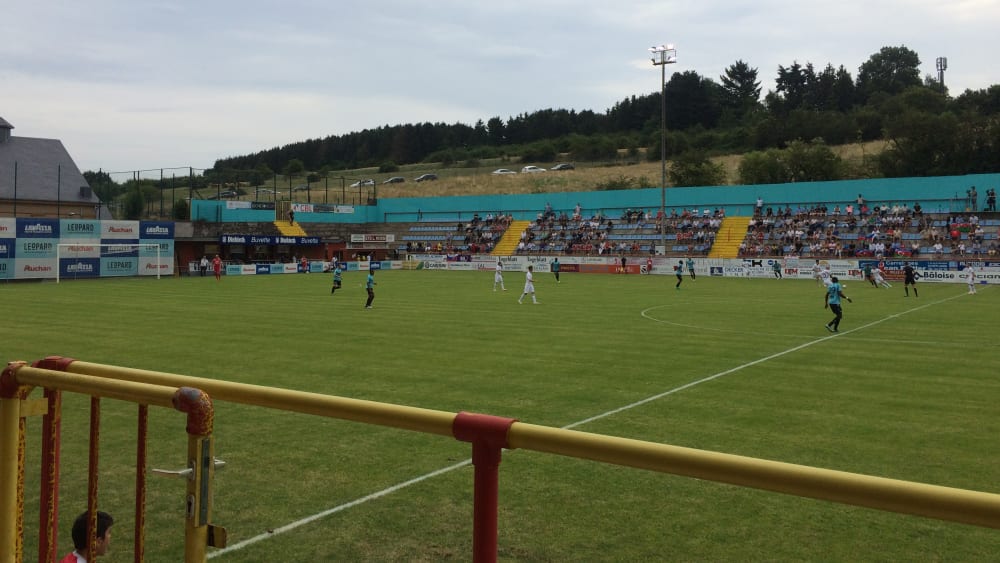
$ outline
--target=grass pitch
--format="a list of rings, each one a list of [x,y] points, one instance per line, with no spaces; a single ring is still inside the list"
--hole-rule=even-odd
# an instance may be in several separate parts
[[[443,410],[483,412],[546,425],[954,487],[999,492],[997,344],[993,332],[998,293],[992,286],[967,297],[964,285],[921,284],[919,299],[850,281],[841,335],[828,335],[822,292],[812,281],[687,278],[678,292],[672,276],[592,275],[535,276],[540,305],[518,304],[522,274],[506,273],[507,292],[492,292],[492,272],[385,271],[377,273],[375,309],[364,310],[363,273],[347,272],[343,289],[330,296],[328,275],[253,276],[225,278],[132,279],[2,285],[0,303],[8,315],[3,340],[6,359],[34,360],[48,355]],[[1000,532],[530,452],[505,452],[500,471],[499,557],[507,561],[773,560],[992,560],[1000,550]],[[213,522],[229,529],[230,544],[252,542],[213,558],[218,561],[470,560],[472,527],[472,473],[469,444],[429,435],[216,402],[216,451],[229,465],[217,474]],[[132,548],[135,412],[133,404],[105,400],[103,410],[100,505],[117,517],[111,560],[126,560]],[[88,399],[65,396],[60,552],[70,550],[69,522],[85,506]],[[183,551],[183,482],[150,475],[146,561],[178,562]],[[183,414],[151,408],[150,466],[178,470],[184,461]],[[37,532],[38,419],[28,421],[27,558],[33,557]]]

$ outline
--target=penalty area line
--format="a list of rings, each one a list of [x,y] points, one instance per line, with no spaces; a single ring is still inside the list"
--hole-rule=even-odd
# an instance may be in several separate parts
[[[629,404],[561,427],[563,429],[571,429],[623,412],[627,411],[676,393],[748,368],[841,336],[860,331],[923,309],[965,296],[965,294],[959,294],[891,315],[839,334],[822,337],[691,382]],[[385,496],[432,478],[471,465],[470,458],[386,488],[343,504],[336,506],[247,539],[207,554],[208,559],[234,552],[256,543],[290,531],[325,517]]]

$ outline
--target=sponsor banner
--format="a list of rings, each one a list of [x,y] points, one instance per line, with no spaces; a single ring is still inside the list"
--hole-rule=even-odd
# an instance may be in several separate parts
[[[7,238],[16,238],[17,234],[17,220],[14,218],[0,218],[0,237]]]
[[[274,274],[279,274],[284,273],[284,264],[269,264],[268,266],[269,272],[267,273]]]
[[[1000,269],[1000,262],[992,261],[977,261],[973,260],[971,261],[967,260],[958,262],[958,268],[963,269],[966,267],[972,267],[978,270],[983,269]]]
[[[17,240],[17,247],[15,251],[16,258],[32,259],[49,258],[56,258],[57,254],[57,247],[58,239],[48,239],[26,238]]]
[[[58,265],[55,258],[48,259],[18,258],[15,261],[15,278],[20,279],[32,279],[55,278]]]
[[[324,262],[318,261],[310,261],[308,267],[310,273],[323,273],[325,270],[325,266]]]
[[[146,257],[156,258],[158,252],[161,259],[165,261],[172,258],[174,253],[174,241],[172,240],[140,240],[139,252],[139,256]],[[157,245],[159,248],[157,251]]]
[[[275,210],[275,202],[260,202],[254,201],[256,202],[248,202],[250,203],[249,207],[254,210]]]
[[[139,250],[138,243],[128,244],[116,244],[112,243],[105,243],[105,246],[99,247],[101,257],[139,257]]]
[[[451,271],[473,271],[478,269],[470,262],[448,262],[447,269]]]
[[[0,279],[13,279],[14,276],[15,260],[11,259],[0,259]]]
[[[234,264],[227,264],[224,268],[224,272],[227,276],[230,275],[242,275],[242,266]]]
[[[60,277],[65,278],[90,278],[100,276],[100,270],[101,262],[99,258],[64,258],[59,260]]]
[[[615,273],[616,266],[606,263],[598,264],[588,263],[579,264],[579,273]],[[564,264],[562,269],[565,269],[567,265]]]
[[[141,221],[139,227],[140,228],[139,239],[145,241],[144,239],[174,239],[174,222],[150,221]]]
[[[228,200],[224,203],[226,204],[226,209],[248,209],[252,207],[251,202],[247,201],[233,200]]]
[[[96,220],[63,220],[61,226],[61,238],[66,239],[99,239],[100,235],[100,221]]]
[[[122,241],[133,242],[137,242],[140,237],[138,221],[101,221],[101,240],[110,243]]]
[[[321,204],[313,204],[313,212],[324,213],[352,214],[355,213],[355,207],[347,205]]]
[[[368,269],[371,270],[381,270],[382,268],[382,263],[378,261],[370,261],[368,264]]]
[[[10,238],[11,239],[0,238],[0,259],[12,259],[16,257],[16,239]]]
[[[444,260],[426,260],[423,264],[423,269],[438,270],[448,270],[448,262]]]
[[[59,247],[59,254],[61,258],[101,258],[101,251],[99,240],[78,240],[72,244]]]
[[[248,240],[251,237],[244,235],[238,235],[224,234],[220,236],[220,244],[247,244]]]
[[[56,239],[60,238],[59,219],[40,219],[16,218],[16,238],[33,238]]]
[[[580,267],[578,264],[568,263],[561,263],[560,272],[580,272]]]
[[[253,264],[244,264],[242,265],[238,265],[239,270],[239,274],[244,275],[252,275],[256,274],[256,266]],[[227,269],[228,272],[228,266]]]
[[[256,269],[255,274],[259,275],[264,274],[271,274],[272,272],[271,265],[267,264],[256,264]]]
[[[395,242],[395,234],[351,234],[350,242],[355,243],[390,243]]]
[[[101,276],[109,276],[113,277],[126,276],[134,276],[138,275],[138,269],[139,261],[137,257],[131,256],[110,256],[100,258]]]
[[[139,256],[139,275],[172,275],[174,271],[173,260],[173,256],[161,256],[158,263],[156,256]]]
[[[321,244],[321,237],[278,236],[256,235],[224,234],[220,236],[220,244],[239,245],[244,245],[248,244],[255,245],[316,245]]]
[[[298,264],[290,263],[286,264],[282,264],[282,273],[293,274],[298,272]]]
[[[313,204],[309,203],[294,203],[290,206],[292,211],[296,213],[310,213],[314,212],[314,208]]]

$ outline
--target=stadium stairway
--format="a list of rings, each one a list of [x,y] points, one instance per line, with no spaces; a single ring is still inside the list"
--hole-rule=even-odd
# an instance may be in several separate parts
[[[721,224],[714,242],[708,256],[711,258],[734,258],[738,257],[739,247],[746,235],[751,217],[737,217],[726,217]]]
[[[282,235],[287,236],[309,236],[297,221],[291,224],[286,221],[275,221],[273,223]]]
[[[497,256],[509,256],[514,254],[520,239],[520,234],[524,231],[531,225],[531,221],[515,221],[511,222],[508,228],[503,236],[495,246],[491,254]]]

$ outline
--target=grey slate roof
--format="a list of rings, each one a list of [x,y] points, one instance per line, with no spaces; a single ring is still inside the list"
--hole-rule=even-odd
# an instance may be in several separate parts
[[[81,195],[80,186],[90,186],[60,140],[53,139],[31,138],[12,136],[0,143],[0,199],[13,199],[15,194],[15,161],[17,165],[16,178],[16,199],[51,201],[60,201],[73,203],[88,202],[95,204],[101,203],[90,189],[87,196]],[[0,118],[0,127],[11,127],[9,123]]]

